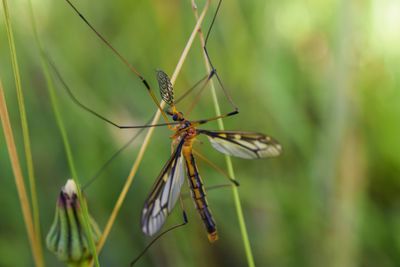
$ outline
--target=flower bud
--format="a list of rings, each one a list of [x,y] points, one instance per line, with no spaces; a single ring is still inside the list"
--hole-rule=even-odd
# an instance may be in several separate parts
[[[84,219],[82,209],[78,197],[76,183],[70,178],[61,190],[56,206],[56,211],[54,221],[46,238],[46,244],[49,250],[55,254],[59,260],[70,263],[74,262],[77,263],[89,260],[92,256],[89,247],[89,240],[84,229]],[[89,214],[90,224],[90,229],[94,242],[97,243],[99,239],[100,233],[98,226],[91,216]]]

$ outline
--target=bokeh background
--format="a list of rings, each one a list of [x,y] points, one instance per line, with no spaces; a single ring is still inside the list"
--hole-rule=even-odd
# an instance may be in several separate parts
[[[250,130],[267,133],[279,140],[285,149],[280,158],[253,161],[233,159],[252,249],[257,266],[371,266],[389,267],[400,266],[400,86],[400,2],[396,0],[373,0],[361,1],[331,0],[239,1],[224,1],[209,42],[209,53],[225,85],[240,109],[240,115],[225,120],[226,129]],[[40,38],[65,79],[79,99],[108,118],[123,124],[144,124],[156,110],[142,85],[96,37],[64,1],[33,0]],[[171,1],[75,1],[78,7],[106,38],[156,87],[155,70],[159,67],[171,75],[195,23],[190,1],[169,0]],[[14,0],[9,2],[27,107],[37,181],[42,229],[44,237],[52,223],[55,203],[60,188],[71,175],[48,95],[29,19],[27,0]],[[220,231],[220,241],[209,245],[202,223],[190,199],[184,200],[190,223],[160,239],[141,260],[138,266],[247,266],[231,189],[209,190],[208,199]],[[170,131],[159,128],[156,132],[146,153],[134,182],[100,258],[101,266],[125,266],[151,241],[141,233],[139,222],[142,205],[151,186],[170,153]],[[125,143],[136,131],[115,129],[75,106],[57,81],[57,94],[81,181],[88,181],[111,155]],[[0,266],[33,266],[31,255],[2,130],[0,132],[0,215]],[[100,226],[104,226],[143,140],[143,135],[119,156],[86,191],[90,210]],[[0,75],[4,86],[21,160],[24,164],[22,139],[9,51],[2,12],[0,31]],[[199,41],[195,41],[175,87],[178,96],[206,74]],[[207,89],[190,117],[196,119],[213,115],[214,109],[210,93]],[[206,187],[227,183],[221,175],[204,163],[198,163]],[[212,161],[225,169],[224,156],[212,149],[206,139],[195,146]],[[170,226],[181,221],[181,213],[178,206],[165,224]],[[44,255],[48,266],[62,266],[47,249]],[[229,104],[219,89],[221,108],[230,112]],[[208,27],[217,3],[213,2],[203,28]],[[194,97],[189,97],[178,107],[186,111]],[[216,129],[216,123],[211,123],[203,128]],[[198,1],[199,9],[203,7],[205,1]],[[182,192],[188,193],[186,184]]]

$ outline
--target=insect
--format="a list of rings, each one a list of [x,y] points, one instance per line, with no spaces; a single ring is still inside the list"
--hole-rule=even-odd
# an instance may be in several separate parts
[[[160,126],[167,126],[173,131],[172,142],[174,150],[171,156],[160,172],[144,205],[141,216],[141,229],[147,235],[152,236],[158,233],[179,199],[181,190],[186,174],[194,203],[202,219],[207,232],[209,241],[214,243],[218,238],[217,227],[207,202],[205,190],[196,163],[193,151],[193,143],[199,135],[207,136],[212,146],[217,150],[225,154],[246,159],[256,159],[281,155],[282,148],[280,144],[270,136],[253,132],[229,131],[214,131],[199,129],[198,126],[214,120],[231,116],[237,114],[238,110],[222,85],[221,80],[212,64],[206,48],[207,41],[222,1],[220,0],[206,37],[205,43],[203,47],[209,64],[212,68],[211,73],[197,83],[204,81],[201,91],[212,77],[216,77],[230,103],[234,106],[234,111],[208,119],[191,121],[185,118],[182,112],[178,111],[176,105],[181,99],[175,100],[172,84],[167,74],[162,71],[157,71],[157,76],[161,97],[168,106],[168,110],[164,111],[159,104],[149,84],[139,72],[97,31],[69,0],[65,0],[80,17],[93,31],[142,82],[167,122],[158,124],[139,126],[126,126],[117,124],[84,105],[74,96],[58,74],[59,77],[71,98],[77,105],[113,126],[124,129],[131,128],[146,128]],[[167,114],[172,118],[172,122],[168,121]]]
[[[209,241],[213,242],[218,239],[218,235],[215,221],[209,208],[203,183],[197,167],[195,158],[192,149],[193,143],[198,135],[206,135],[215,149],[225,154],[246,159],[253,159],[278,156],[282,150],[281,145],[273,138],[263,134],[250,132],[230,131],[212,131],[200,129],[196,127],[208,121],[192,122],[186,119],[182,113],[178,111],[174,103],[172,86],[168,76],[162,71],[157,71],[157,77],[159,84],[161,96],[169,106],[168,114],[172,117],[172,120],[180,123],[172,128],[174,132],[172,138],[175,149],[170,158],[162,169],[144,205],[141,221],[142,231],[147,235],[151,236],[158,232],[165,222],[168,215],[174,207],[180,195],[181,187],[184,182],[185,172],[185,168],[193,200],[203,222],[207,232]]]

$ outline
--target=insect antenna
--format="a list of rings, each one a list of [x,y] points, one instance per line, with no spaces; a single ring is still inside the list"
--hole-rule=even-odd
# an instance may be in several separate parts
[[[150,242],[141,252],[130,264],[131,267],[135,265],[138,261],[148,250],[154,243],[164,235],[171,231],[181,227],[187,224],[188,222],[187,216],[185,211],[183,209],[183,222],[179,224],[177,224],[169,228],[161,233]]]
[[[60,82],[66,91],[68,95],[76,105],[95,116],[104,121],[118,128],[123,129],[137,129],[155,127],[163,126],[167,126],[177,124],[176,122],[171,122],[149,125],[120,125],[114,122],[95,111],[84,104],[80,101],[78,99],[74,94],[66,82],[63,78],[60,72],[56,66],[54,62],[48,54],[46,54],[46,57],[49,64],[53,70],[57,78]]]
[[[96,35],[118,58],[122,61],[122,63],[126,65],[130,70],[132,72],[139,78],[144,85],[157,107],[160,111],[166,122],[168,122],[168,118],[167,116],[161,107],[155,95],[146,79],[138,72],[136,68],[131,65],[128,61],[117,49],[113,47],[109,41],[98,31],[95,28],[78,9],[74,6],[70,0],[65,0],[72,8],[75,12],[84,22]]]

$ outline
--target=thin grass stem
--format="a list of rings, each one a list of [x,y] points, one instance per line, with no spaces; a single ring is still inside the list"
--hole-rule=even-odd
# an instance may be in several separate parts
[[[232,185],[232,189],[235,206],[244,247],[248,265],[250,267],[254,267],[255,265],[252,251],[249,239],[246,225],[241,205],[238,187]],[[220,117],[221,112],[217,96],[213,79],[210,79],[210,87],[216,115]],[[211,71],[211,67],[208,61],[207,56],[204,49],[205,43],[203,32],[199,28],[199,36],[201,44],[201,48],[203,53],[204,61],[207,72],[210,73]],[[235,176],[232,162],[230,156],[225,155],[225,159],[228,171],[228,174],[231,179],[236,180]],[[192,5],[194,14],[196,18],[198,18],[198,14],[195,1],[192,0]],[[218,119],[217,122],[220,130],[224,130],[224,125],[222,119]]]
[[[98,251],[101,251],[110,232],[121,207],[125,199],[131,185],[137,172],[152,136],[155,128],[150,128],[147,133],[134,163],[115,205],[111,214],[101,237],[100,238],[98,246]],[[210,1],[207,1],[203,10],[199,18],[183,51],[177,65],[171,78],[171,83],[174,84],[176,80],[190,49],[192,45],[197,32],[200,28],[206,14],[208,10]],[[155,115],[151,124],[155,124],[159,121],[161,113],[158,109]],[[160,104],[161,108],[165,107],[165,102],[161,101]]]

